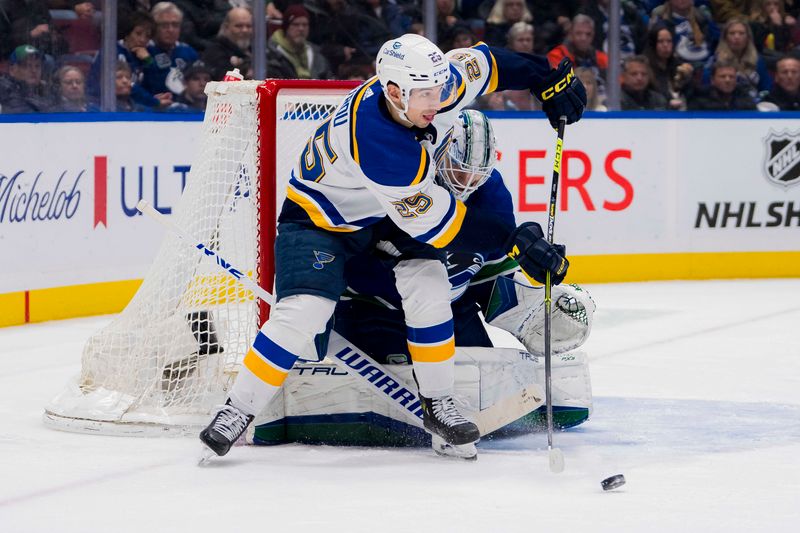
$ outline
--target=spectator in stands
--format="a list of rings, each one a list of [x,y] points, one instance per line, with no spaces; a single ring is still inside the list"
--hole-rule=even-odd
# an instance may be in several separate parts
[[[54,18],[53,23],[56,30],[63,38],[65,42],[65,52],[73,56],[66,60],[86,62],[88,67],[100,47],[101,35],[100,18],[93,3],[86,0],[69,0],[75,16],[67,18]]]
[[[749,16],[752,6],[754,0],[710,0],[710,4],[713,10],[714,17],[716,21],[722,24],[726,23],[733,18],[743,18]]]
[[[760,57],[753,43],[752,31],[745,19],[732,18],[724,26],[721,39],[713,57],[709,61],[703,76],[704,85],[708,83],[711,75],[710,66],[717,61],[731,62],[737,70],[738,83],[746,88],[752,97],[756,98],[760,92],[769,90],[773,84],[762,57]]]
[[[193,48],[179,41],[183,15],[179,8],[172,2],[159,2],[151,9],[151,14],[155,23],[155,29],[152,41],[148,44],[147,49],[154,61],[146,66],[142,86],[152,94],[171,93],[173,101],[184,91],[185,87],[182,73],[198,59],[198,54]]]
[[[748,17],[752,31],[756,48],[765,60],[768,70],[773,71],[777,62],[783,55],[797,45],[800,38],[800,32],[797,27],[797,19],[786,13],[783,0],[755,0],[753,7]]]
[[[646,57],[639,55],[626,58],[623,62],[623,67],[620,106],[623,111],[638,110],[665,110],[667,106],[667,100],[662,94],[651,88],[651,79],[650,68]]]
[[[675,38],[675,53],[680,60],[690,63],[697,67],[701,66],[711,55],[714,43],[714,39],[717,29],[709,15],[704,11],[695,7],[693,0],[669,0],[652,10],[650,21],[651,26],[660,22],[672,28]]]
[[[674,53],[674,36],[671,27],[660,23],[650,28],[644,53],[648,60],[653,75],[652,84],[653,88],[659,92],[667,99],[669,108],[675,110],[686,110],[686,92],[692,82],[694,70],[691,64],[679,60]]]
[[[43,60],[48,55],[54,57],[61,55],[66,48],[63,41],[52,26],[52,20],[46,0],[3,0],[0,4],[0,44],[3,48],[0,52],[4,58],[20,45],[31,45],[41,52]]]
[[[697,90],[694,95],[689,98],[688,106],[689,110],[723,111],[750,110],[756,110],[755,100],[750,96],[747,90],[737,84],[737,74],[736,67],[733,63],[723,60],[719,60],[711,68],[711,85]]]
[[[534,49],[534,26],[525,22],[516,22],[509,30],[507,38],[508,42],[507,47],[513,51],[532,54]]]
[[[24,113],[45,112],[51,110],[51,103],[50,94],[42,76],[42,53],[36,48],[30,45],[21,45],[14,49],[10,55],[9,74],[0,74],[0,113]]]
[[[275,31],[270,39],[267,48],[267,56],[268,60],[267,71],[269,77],[291,79],[327,79],[331,76],[329,63],[321,53],[318,47],[307,40],[310,31],[309,22],[310,17],[308,11],[300,4],[289,6],[283,13],[282,29]]]
[[[436,13],[437,27],[437,35],[441,41],[443,35],[447,35],[455,26],[462,21],[456,12],[456,0],[436,0],[437,14]]]
[[[507,34],[512,25],[518,22],[532,22],[533,17],[523,0],[497,0],[488,16],[484,37],[484,41],[488,44],[494,46],[504,46],[507,41]]]
[[[603,52],[595,49],[593,45],[594,35],[594,21],[586,15],[576,15],[573,20],[566,41],[553,49],[547,54],[551,66],[556,67],[564,57],[568,57],[574,65],[597,69],[604,72],[608,65],[608,56]]]
[[[381,46],[394,35],[390,29],[390,24],[384,19],[384,15],[393,17],[392,26],[400,26],[401,22],[399,8],[395,5],[388,4],[385,0],[362,0],[350,8],[352,14],[355,18],[355,25],[358,29],[355,39],[358,43],[356,47],[369,56],[374,58]]]
[[[520,53],[533,53],[534,45],[534,26],[526,22],[521,21],[512,25],[507,36],[508,41],[507,48]],[[532,93],[528,90],[507,90],[505,94],[506,105],[513,105],[514,109],[527,111],[535,109],[535,103]]]
[[[600,100],[597,88],[597,78],[594,70],[583,67],[579,67],[575,69],[575,73],[584,85],[587,95],[587,101],[586,110],[604,112],[608,110],[606,106]]]
[[[96,13],[95,5],[89,0],[70,0],[73,9],[78,19],[93,19]]]
[[[154,60],[147,47],[154,28],[153,18],[147,13],[135,11],[120,19],[118,26],[118,35],[122,37],[117,43],[117,60],[127,62],[130,68],[130,75],[132,84],[131,95],[132,100],[141,106],[155,108],[167,108],[172,102],[172,93],[168,92],[153,94],[142,85],[145,75],[145,69],[153,65]],[[90,98],[99,100],[101,79],[102,55],[98,53],[91,67],[89,76],[88,91]]]
[[[360,28],[359,24],[362,19],[355,8],[349,5],[346,0],[322,0],[316,5],[309,5],[309,9],[312,9],[313,19],[309,19],[311,23],[310,35],[308,40],[321,47],[321,51],[330,64],[330,71],[336,72],[340,64],[354,60],[358,62],[374,60],[375,54],[369,55],[362,50],[359,43]]]
[[[176,103],[170,109],[170,111],[178,111],[201,112],[205,111],[207,101],[207,97],[204,91],[207,84],[212,78],[212,71],[201,61],[197,61],[185,71],[184,77],[186,88],[182,95],[178,97]]]
[[[389,35],[388,40],[399,35],[403,35],[408,27],[408,22],[403,15],[403,11],[397,3],[391,0],[361,0],[361,12],[368,17],[379,20],[386,29],[386,33]]]
[[[571,27],[574,16],[578,14],[583,4],[588,4],[587,0],[562,0],[555,2],[551,0],[525,0],[534,18],[533,23],[535,27],[535,41],[534,48],[537,54],[545,54],[550,50],[563,42]]]
[[[775,79],[775,83],[769,94],[764,100],[773,103],[782,111],[800,111],[800,60],[795,57],[785,57],[777,62]]]
[[[605,72],[608,66],[608,56],[603,52],[595,49],[593,45],[594,35],[594,21],[586,15],[579,14],[574,17],[566,41],[553,49],[546,55],[552,67],[556,67],[565,57],[569,58],[575,67],[584,67],[594,69],[597,77],[599,94],[604,97]]]
[[[242,2],[248,6],[226,0],[173,0],[183,14],[180,35],[184,42],[200,53],[204,52],[218,34],[226,14],[233,7],[249,7],[251,2]]]
[[[210,70],[213,80],[222,80],[226,72],[237,67],[246,79],[252,79],[253,75],[252,68],[252,49],[253,19],[251,11],[246,8],[233,8],[228,11],[216,37],[211,41],[203,55],[203,61]]]
[[[623,58],[642,53],[645,45],[647,30],[647,17],[634,0],[620,0],[622,13],[620,24],[620,50]],[[595,33],[593,45],[596,49],[608,52],[607,36],[609,0],[599,0],[595,2],[588,2],[582,12],[592,18],[595,24]]]
[[[132,72],[129,62],[119,60],[117,64],[115,72],[116,111],[121,112],[138,112],[147,111],[148,108],[132,99],[132,92],[134,85],[132,81]]]
[[[473,46],[477,41],[470,27],[463,24],[457,24],[444,35],[440,36],[440,47],[443,51],[447,52],[453,49],[460,48],[467,48]]]
[[[83,73],[79,68],[72,66],[63,66],[57,70],[54,75],[53,86],[55,93],[54,101],[52,110],[63,112],[77,112],[100,111],[97,107],[89,104],[87,97],[85,77]]]

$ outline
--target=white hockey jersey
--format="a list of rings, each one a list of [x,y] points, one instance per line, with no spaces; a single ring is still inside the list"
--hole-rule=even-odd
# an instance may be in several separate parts
[[[446,246],[458,233],[467,209],[446,190],[435,183],[434,174],[437,162],[446,154],[458,113],[476,98],[497,88],[497,64],[487,45],[481,43],[472,48],[452,50],[447,56],[457,89],[455,100],[439,112],[427,129],[407,128],[391,119],[379,80],[375,76],[349,93],[330,118],[321,124],[309,140],[291,177],[287,195],[288,200],[303,210],[299,213],[324,230],[339,232],[355,231],[375,223],[388,215],[396,225],[418,240],[440,247]],[[285,204],[281,220],[293,219]]]

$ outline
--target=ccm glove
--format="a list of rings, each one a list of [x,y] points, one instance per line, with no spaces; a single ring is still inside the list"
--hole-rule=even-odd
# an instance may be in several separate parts
[[[546,272],[550,271],[552,284],[557,285],[561,283],[566,275],[570,262],[565,258],[566,252],[565,246],[561,245],[548,243],[539,224],[532,222],[527,222],[522,224],[513,231],[505,248],[509,250],[508,255],[517,262],[524,273],[529,277],[541,283],[546,283]]]
[[[586,90],[579,78],[574,73],[571,61],[566,57],[545,78],[538,87],[534,87],[534,94],[542,103],[542,109],[546,114],[553,128],[557,128],[560,116],[566,116],[568,124],[576,122],[581,118],[587,102]]]

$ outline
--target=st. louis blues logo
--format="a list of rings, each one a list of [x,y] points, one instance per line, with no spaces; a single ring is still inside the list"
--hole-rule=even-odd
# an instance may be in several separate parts
[[[335,259],[335,255],[325,252],[313,250],[316,260],[312,265],[315,269],[319,270],[323,269],[325,264],[330,263]]]

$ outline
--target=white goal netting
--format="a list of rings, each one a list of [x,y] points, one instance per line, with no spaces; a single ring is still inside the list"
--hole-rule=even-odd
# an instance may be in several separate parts
[[[46,407],[45,422],[58,429],[117,434],[153,434],[194,431],[206,423],[214,406],[222,403],[260,323],[259,306],[253,295],[188,244],[168,233],[143,283],[127,307],[110,324],[90,337],[83,350],[81,373]],[[209,98],[199,150],[180,203],[173,216],[174,222],[194,239],[201,242],[263,286],[265,266],[271,259],[272,242],[259,251],[259,225],[275,224],[262,215],[269,202],[280,209],[289,175],[313,129],[335,109],[346,89],[327,87],[323,81],[316,87],[258,90],[261,81],[211,82],[207,89]],[[260,143],[275,143],[275,161],[260,161]],[[278,186],[259,189],[260,182],[274,171]],[[274,132],[270,127],[269,112],[274,113]]]

